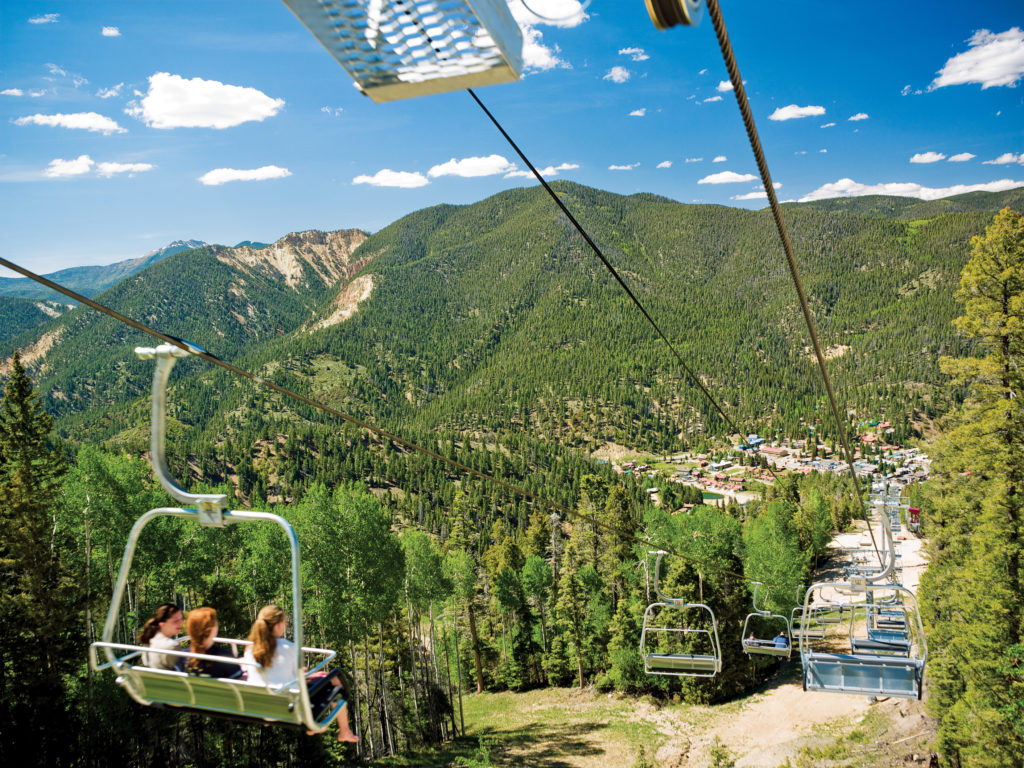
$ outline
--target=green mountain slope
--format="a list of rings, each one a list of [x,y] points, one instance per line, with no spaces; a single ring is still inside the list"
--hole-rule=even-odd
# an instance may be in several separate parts
[[[916,198],[877,195],[845,198],[835,198],[789,205],[814,208],[819,210],[836,211],[868,215],[877,215],[904,220],[934,217],[942,213],[957,212],[993,212],[1007,206],[1019,211],[1024,205],[1024,187],[996,193],[972,192],[930,201],[923,201]]]
[[[4,344],[9,340],[44,323],[67,309],[67,307],[51,301],[46,302],[0,296],[0,344]]]

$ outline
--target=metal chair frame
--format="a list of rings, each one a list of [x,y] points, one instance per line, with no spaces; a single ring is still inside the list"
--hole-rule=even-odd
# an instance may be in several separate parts
[[[668,597],[661,592],[659,584],[660,564],[665,551],[647,553],[657,555],[653,585],[659,601],[648,605],[644,613],[640,644],[640,653],[643,660],[645,673],[655,675],[712,678],[722,669],[722,656],[715,615],[711,608],[703,603],[690,603],[685,600]],[[712,654],[675,654],[650,652],[647,648],[648,633],[658,634],[707,635]],[[687,626],[681,627],[652,626],[652,614],[657,607],[680,611],[692,610],[705,612],[711,617],[711,630]]]
[[[753,611],[746,616],[741,635],[742,651],[748,655],[762,655],[785,658],[790,658],[792,651],[793,642],[790,622],[787,617],[779,614],[773,614],[767,609],[758,609],[757,604],[757,592],[762,582],[752,582],[754,586],[754,594],[752,599]],[[781,621],[785,627],[787,641],[785,647],[776,646],[775,641],[763,638],[748,639],[748,631],[752,619],[759,618],[769,623],[774,620]]]

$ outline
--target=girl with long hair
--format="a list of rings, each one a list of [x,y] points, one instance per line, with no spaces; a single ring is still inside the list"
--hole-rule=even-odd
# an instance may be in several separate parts
[[[153,615],[144,625],[137,638],[138,645],[149,646],[154,652],[144,653],[142,659],[144,665],[152,668],[169,670],[174,668],[178,658],[177,656],[159,652],[167,650],[181,650],[178,636],[181,630],[183,617],[181,607],[172,603],[163,603],[155,610]]]
[[[187,618],[187,630],[190,640],[189,652],[193,653],[230,658],[235,658],[229,646],[215,643],[219,628],[216,610],[210,607],[202,607],[190,611]],[[236,663],[189,657],[179,657],[175,668],[191,675],[198,675],[223,678],[237,677],[241,676],[241,666]]]
[[[247,680],[252,683],[269,686],[280,686],[295,682],[298,648],[284,636],[287,629],[287,616],[281,608],[275,605],[268,605],[261,609],[248,637],[252,644],[247,648],[242,661],[257,662],[261,667],[247,666]],[[334,670],[325,677],[334,687],[318,686],[316,700],[311,694],[311,700],[314,710],[322,710],[342,687],[339,670]],[[358,736],[349,729],[347,702],[341,707],[337,717],[339,727],[338,742],[358,742]],[[311,689],[320,681],[307,681]]]

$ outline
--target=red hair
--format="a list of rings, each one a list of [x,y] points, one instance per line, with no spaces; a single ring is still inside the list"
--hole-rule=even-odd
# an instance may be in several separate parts
[[[190,651],[196,652],[205,645],[213,630],[218,623],[216,610],[210,607],[200,607],[189,612],[187,619],[187,632],[190,638]]]

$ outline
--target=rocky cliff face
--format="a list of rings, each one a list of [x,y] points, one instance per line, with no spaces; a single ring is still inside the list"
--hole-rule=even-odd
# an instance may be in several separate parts
[[[215,247],[215,254],[218,260],[246,274],[262,276],[280,280],[297,292],[313,287],[315,281],[326,287],[346,283],[359,267],[350,258],[353,252],[368,236],[359,230],[352,229],[332,232],[311,231],[289,234],[272,244],[262,248],[243,246],[233,248]]]

